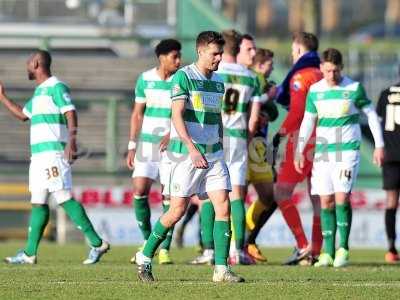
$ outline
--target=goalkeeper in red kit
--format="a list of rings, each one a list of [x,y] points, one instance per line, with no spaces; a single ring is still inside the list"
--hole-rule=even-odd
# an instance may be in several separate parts
[[[286,138],[287,142],[283,161],[280,165],[274,190],[274,198],[278,205],[286,222],[293,234],[296,240],[297,246],[293,254],[286,263],[290,265],[296,264],[300,261],[311,264],[313,259],[319,255],[322,244],[322,238],[320,220],[320,205],[318,196],[310,196],[313,207],[313,213],[312,244],[309,243],[304,231],[298,210],[293,202],[292,197],[296,185],[307,179],[308,187],[308,191],[310,191],[310,186],[309,181],[311,174],[314,144],[312,142],[308,144],[304,151],[306,162],[302,174],[296,172],[293,163],[298,133],[304,115],[306,98],[310,86],[316,82],[322,79],[322,74],[319,69],[320,61],[317,53],[318,47],[318,39],[311,33],[300,32],[294,35],[292,45],[292,55],[294,65],[283,82],[278,93],[277,102],[288,107],[288,113],[278,132],[273,139],[274,148],[278,148],[281,138]]]

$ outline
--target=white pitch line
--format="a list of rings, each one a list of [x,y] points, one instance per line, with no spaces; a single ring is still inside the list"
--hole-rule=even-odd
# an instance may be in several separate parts
[[[311,285],[316,286],[320,285],[340,287],[396,287],[400,288],[400,282],[339,282],[325,283],[309,281],[305,282],[297,282],[289,281],[285,282],[281,281],[277,282],[273,281],[253,281],[249,282],[245,282],[244,285],[256,285],[265,284],[279,286],[287,284],[292,286],[301,285]],[[114,284],[122,285],[136,283],[140,283],[139,281],[134,280],[130,281],[82,281],[54,281],[46,282],[46,284],[53,285],[107,285]],[[166,281],[162,280],[160,281],[156,281],[155,284],[168,284],[195,285],[218,285],[210,281],[205,281],[201,282],[197,281],[172,281],[174,280]]]

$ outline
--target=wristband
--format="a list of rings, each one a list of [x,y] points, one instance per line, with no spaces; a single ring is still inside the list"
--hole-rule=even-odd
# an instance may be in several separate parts
[[[132,140],[131,139],[128,143],[128,150],[135,150],[136,148],[136,142]]]

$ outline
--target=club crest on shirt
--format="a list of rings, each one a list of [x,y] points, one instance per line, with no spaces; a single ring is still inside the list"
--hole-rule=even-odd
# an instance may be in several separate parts
[[[155,82],[153,81],[149,81],[151,82],[148,82],[147,86],[149,89],[153,89],[155,86]]]
[[[180,86],[177,84],[175,84],[172,89],[172,94],[174,95],[178,94],[181,90]]]
[[[64,93],[63,96],[64,100],[68,103],[72,102],[71,101],[71,98],[69,94],[68,93]]]
[[[301,85],[302,86],[300,81],[296,80],[295,82],[294,80],[293,87],[295,91],[297,91],[301,89]]]
[[[221,83],[217,83],[216,86],[217,91],[219,92],[223,92],[224,88],[223,84]]]
[[[179,192],[180,188],[180,185],[178,183],[174,183],[172,188],[174,192]]]
[[[344,91],[342,96],[343,96],[344,99],[349,99],[350,95],[349,91]]]

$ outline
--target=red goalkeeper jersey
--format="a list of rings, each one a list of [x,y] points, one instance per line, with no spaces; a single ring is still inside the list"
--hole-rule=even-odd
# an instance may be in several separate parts
[[[294,74],[290,82],[290,105],[288,113],[284,121],[281,126],[280,133],[286,135],[291,134],[298,131],[300,127],[304,115],[305,109],[306,99],[308,91],[311,85],[317,82],[322,79],[322,73],[318,68],[310,67],[311,68],[306,68],[299,71]]]

